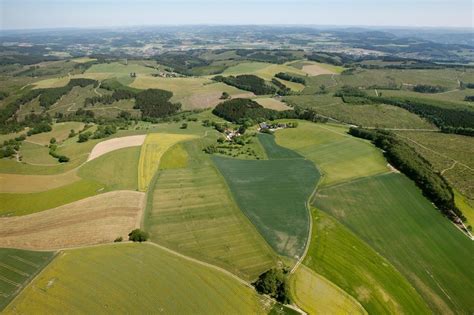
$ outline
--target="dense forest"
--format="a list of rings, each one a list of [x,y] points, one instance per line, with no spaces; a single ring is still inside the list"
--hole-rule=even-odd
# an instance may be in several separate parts
[[[280,79],[292,82],[299,83],[304,85],[306,84],[306,80],[303,78],[291,75],[287,73],[281,72],[278,73],[274,76]]]
[[[221,76],[216,76],[212,79],[219,82],[222,82],[240,89],[252,92],[257,95],[261,95],[272,94],[276,93],[276,89],[268,84],[261,78],[257,76],[253,75],[240,75],[238,76],[231,76],[227,77]]]
[[[139,93],[135,96],[135,108],[141,110],[143,118],[148,117],[155,118],[159,118],[168,116],[173,114],[177,112],[181,109],[181,103],[172,103],[170,100],[174,93],[168,91],[157,89],[149,89],[143,91]]]

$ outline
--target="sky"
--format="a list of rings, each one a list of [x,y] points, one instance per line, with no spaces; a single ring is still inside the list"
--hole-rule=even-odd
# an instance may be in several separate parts
[[[313,25],[396,26],[463,27],[473,28],[474,9],[473,0],[0,0],[0,29],[34,29],[79,27],[83,28],[121,26],[210,24],[241,25],[246,24]]]

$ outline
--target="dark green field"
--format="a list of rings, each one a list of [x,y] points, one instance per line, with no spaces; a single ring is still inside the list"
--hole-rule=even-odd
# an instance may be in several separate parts
[[[54,253],[52,252],[37,252],[22,250],[0,248],[0,311],[4,309],[7,305],[23,288],[28,282],[52,260]]]
[[[400,174],[385,174],[352,181],[319,190],[314,204],[320,209],[332,215],[391,262],[411,283],[423,297],[434,312],[448,314],[452,312],[460,314],[471,314],[474,310],[474,300],[471,295],[474,290],[474,269],[472,265],[474,258],[474,246],[472,241],[454,227],[452,223],[441,215],[410,180]]]
[[[277,146],[273,140],[266,139],[264,135],[262,144],[266,149],[268,156],[280,157],[279,159],[263,160],[241,160],[218,157],[212,158],[220,171],[224,176],[240,208],[255,225],[259,231],[276,252],[287,257],[298,258],[303,254],[308,239],[309,227],[309,214],[306,206],[306,202],[310,196],[320,176],[317,170],[311,162],[300,157],[295,153],[295,157],[283,159],[283,156],[288,155],[288,149]]]

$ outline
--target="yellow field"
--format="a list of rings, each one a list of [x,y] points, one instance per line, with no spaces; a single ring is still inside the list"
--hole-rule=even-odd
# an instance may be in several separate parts
[[[85,63],[93,61],[95,61],[98,59],[94,58],[87,57],[83,57],[81,58],[77,58],[70,60],[77,63]]]
[[[206,108],[215,106],[221,101],[220,99],[222,92],[226,92],[233,97],[249,97],[254,96],[253,93],[243,91],[223,83],[215,82],[207,78],[202,77],[184,78],[166,78],[147,76],[138,76],[130,86],[134,88],[143,89],[147,89],[152,88],[161,89],[173,92],[172,102],[181,102],[184,109]]]
[[[161,157],[172,146],[179,142],[196,138],[195,135],[154,133],[155,134],[148,134],[143,145],[141,150],[139,163],[138,186],[140,191],[146,191],[151,180],[158,169]]]
[[[269,98],[258,98],[253,100],[255,101],[266,108],[267,108],[279,111],[288,110],[289,110],[293,109],[284,103],[274,98],[271,98],[267,97]]]
[[[353,298],[348,294],[328,280],[305,266],[301,265],[296,272],[290,279],[291,295],[297,305],[309,314],[367,314],[364,308]]]

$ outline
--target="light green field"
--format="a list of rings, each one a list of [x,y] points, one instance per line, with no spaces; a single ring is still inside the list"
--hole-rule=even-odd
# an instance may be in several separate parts
[[[48,145],[51,138],[56,138],[57,142],[61,142],[67,139],[69,134],[72,129],[77,133],[84,127],[84,123],[80,122],[64,122],[60,123],[57,123],[52,126],[52,131],[33,135],[27,138],[28,141],[39,144],[44,145]]]
[[[136,72],[137,76],[148,74],[156,73],[155,69],[137,64],[131,62],[126,65],[123,63],[115,62],[111,62],[113,63],[108,63],[96,64],[89,68],[86,72],[86,74],[95,73],[104,73],[111,74],[117,77],[126,76],[130,76],[130,73]]]
[[[49,148],[42,145],[37,144],[24,141],[21,146],[20,150],[21,160],[26,163],[34,164],[39,165],[47,165],[51,166],[54,165],[58,165],[59,163],[56,159],[49,154]]]
[[[73,75],[47,79],[41,80],[33,83],[35,89],[40,88],[52,88],[65,86],[69,83],[70,79],[83,78],[101,81],[115,76],[110,73],[84,73],[82,74],[77,74]]]
[[[78,175],[83,178],[89,180],[102,183],[106,186],[105,191],[120,190],[138,190],[138,166],[140,155],[140,147],[130,147],[117,150],[106,154],[88,162],[81,167],[78,171]]]
[[[41,270],[52,260],[54,253],[50,252],[38,252],[15,249],[10,249],[0,248],[0,313],[7,305],[35,276]]]
[[[290,285],[291,295],[297,305],[309,314],[367,314],[363,307],[353,298],[348,294],[322,276],[316,273],[302,264],[290,279]]]
[[[470,200],[465,197],[456,190],[454,190],[454,194],[455,202],[456,206],[461,210],[463,214],[466,218],[467,219],[466,226],[470,225],[472,228],[474,225],[474,206]]]
[[[181,143],[178,143],[166,151],[163,155],[160,161],[159,168],[160,170],[165,169],[174,169],[185,168],[188,166],[189,156],[187,152]]]
[[[275,77],[276,80],[280,82],[293,91],[298,92],[300,92],[304,90],[305,89],[305,85],[300,83],[297,83],[280,79]]]
[[[152,88],[161,89],[173,92],[172,101],[182,103],[184,109],[189,109],[208,108],[216,105],[221,102],[220,98],[223,92],[226,92],[233,97],[237,97],[246,96],[250,97],[254,94],[222,83],[213,81],[207,78],[201,77],[170,78],[166,78],[147,76],[142,76],[136,78],[134,82],[130,86],[134,88],[143,89],[147,89]]]
[[[307,74],[300,70],[290,66],[284,65],[275,64],[259,62],[244,62],[234,66],[230,67],[225,70],[222,75],[227,76],[231,75],[235,76],[245,74],[252,74],[260,77],[268,81],[269,81],[273,78],[275,74],[281,72],[305,76]]]
[[[292,62],[288,63],[288,65],[304,71],[303,68],[306,66],[310,66],[315,65],[328,71],[332,72],[336,74],[340,74],[345,68],[340,66],[330,65],[332,64],[319,63],[319,62],[304,60],[306,61],[300,61]],[[308,74],[312,74],[312,72],[308,70]]]
[[[80,180],[70,184],[60,187],[42,192],[21,194],[15,193],[0,193],[0,216],[12,216],[25,215],[53,208],[97,194],[104,189],[103,185],[93,181],[87,180]]]
[[[279,100],[278,100],[274,98],[267,97],[265,98],[257,98],[253,100],[255,101],[266,108],[273,109],[279,111],[287,110],[292,109],[292,108],[287,105]]]
[[[315,163],[323,173],[323,179],[322,184],[327,185],[336,183],[359,177],[368,176],[388,171],[387,164],[383,157],[382,153],[368,142],[353,137],[346,134],[347,128],[343,127],[325,124],[318,124],[301,121],[299,121],[299,126],[294,129],[285,129],[276,132],[276,139],[277,143],[283,146],[294,150],[298,152]]]
[[[79,58],[75,58],[70,60],[77,63],[86,63],[94,61],[98,60],[97,59],[88,57],[83,57]]]
[[[188,164],[186,168],[175,168],[177,164],[165,164],[163,169],[158,172],[156,182],[153,186],[153,192],[145,217],[145,229],[150,232],[151,240],[190,256],[221,266],[247,280],[253,280],[261,273],[275,265],[275,258],[272,251],[245,216],[241,212],[232,199],[223,178],[215,168],[207,155],[202,152],[202,148],[216,138],[201,143],[201,139],[183,143],[188,155]]]
[[[262,302],[255,292],[228,275],[216,270],[182,258],[150,244],[133,244],[127,243],[65,251],[60,254],[18,297],[5,311],[6,314],[26,314],[30,313],[53,314],[98,314],[105,313],[128,314],[140,313],[149,314],[158,312],[168,314],[253,314],[266,313],[262,306]]]
[[[172,146],[179,142],[197,138],[193,135],[173,134],[154,133],[152,134],[148,134],[141,148],[138,170],[138,187],[140,191],[146,191],[151,181],[159,167],[160,160],[163,154]]]
[[[429,310],[421,297],[407,280],[385,259],[343,225],[324,212],[312,209],[313,228],[309,250],[303,264],[329,280],[359,301],[369,314],[428,314]]]
[[[474,274],[472,266],[474,259],[474,243],[461,232],[432,205],[412,182],[403,175],[391,173],[364,178],[319,190],[314,205],[335,217],[359,237],[370,245],[379,253],[387,258],[414,286],[435,313],[450,314],[471,314],[474,310],[474,301],[471,296],[474,289]]]

